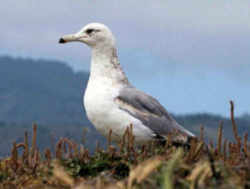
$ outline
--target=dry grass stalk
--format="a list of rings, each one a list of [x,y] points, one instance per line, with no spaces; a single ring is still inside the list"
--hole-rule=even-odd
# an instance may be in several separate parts
[[[116,148],[114,146],[110,145],[109,148],[109,156],[112,158],[116,156]]]
[[[12,168],[15,172],[17,170],[18,166],[18,155],[17,146],[16,142],[13,142],[13,147],[11,153],[11,162]]]
[[[38,166],[40,163],[40,155],[38,150],[36,149],[34,153],[34,155],[32,159],[32,163],[31,167],[32,169],[32,173],[35,174],[36,172],[36,170]]]
[[[88,128],[86,127],[84,127],[82,133],[82,144],[84,145],[86,142],[86,137],[88,132]]]
[[[128,127],[127,128],[125,132],[127,135],[127,141],[125,136],[125,141],[127,142],[125,142],[127,145],[127,150],[128,154],[130,154],[133,144],[133,132],[132,134],[133,130],[133,126],[131,125]]]
[[[229,154],[235,153],[234,152],[234,147],[232,143],[233,142],[229,142],[228,144]]]
[[[119,145],[119,149],[120,147],[119,151],[120,155],[124,150],[124,146],[126,145],[126,138],[128,134],[127,135],[128,131],[128,129],[127,127],[122,137],[121,141]]]
[[[141,157],[142,161],[143,159],[144,161],[147,156],[147,152],[146,147],[147,146],[143,145],[141,151],[142,156]]]
[[[128,179],[128,189],[134,188],[132,187],[134,182],[139,183],[140,183],[150,174],[162,163],[162,161],[160,157],[156,157],[153,159],[149,159],[144,162],[140,164],[132,170],[130,172]]]
[[[231,165],[235,165],[237,161],[237,158],[239,154],[238,152],[238,148],[237,144],[230,142],[229,142],[228,146],[229,154],[228,152],[229,156],[229,162]]]
[[[246,157],[248,157],[248,133],[245,133],[244,138],[244,145],[243,150]]]
[[[242,145],[241,138],[242,137],[238,137],[237,142],[237,153],[240,154],[241,152]]]
[[[57,159],[61,159],[65,157],[68,158],[78,157],[80,153],[78,148],[78,144],[77,144],[71,140],[67,138],[62,138],[57,142],[56,147],[56,157]]]
[[[230,116],[231,114],[231,119],[232,123],[233,131],[236,142],[238,141],[238,132],[237,127],[234,116],[234,105],[233,101],[230,101],[230,107],[231,105],[230,111],[231,109],[230,114],[231,112]]]
[[[109,132],[107,140],[108,142],[108,146],[110,146],[112,142],[112,129],[110,129]]]
[[[23,143],[19,143],[15,145],[17,146],[15,147],[19,148],[23,148],[24,149],[25,148],[25,144]]]
[[[226,161],[227,157],[227,139],[224,140],[223,149],[223,160]]]
[[[130,131],[128,126],[127,128],[127,130],[126,135],[127,133],[126,138],[128,140],[124,140],[127,142],[125,143],[126,145],[127,150],[126,148],[127,151],[127,155],[129,156],[130,152],[130,141],[129,143],[130,139]]]
[[[29,151],[28,136],[28,133],[29,132],[25,131],[24,142],[25,148],[24,146],[23,158],[23,162],[27,165],[28,165],[28,161]]]
[[[190,175],[189,175],[187,179],[192,182],[190,188],[204,188],[205,184],[205,180],[210,178],[212,176],[212,172],[208,161],[204,162],[201,161],[197,163],[195,167],[192,171]]]
[[[192,159],[194,160],[198,159],[198,158],[202,151],[204,144],[204,142],[202,141],[200,142],[198,142],[198,144],[193,155]]]
[[[46,148],[44,152],[44,156],[45,156],[47,162],[47,166],[50,167],[51,165],[52,155],[50,149]]]
[[[78,157],[81,162],[84,162],[84,154],[85,150],[83,145],[81,143],[80,148],[80,149]]]
[[[96,143],[95,152],[98,153],[101,151],[100,146],[100,145],[99,141],[96,141]],[[81,147],[82,147],[82,146],[81,145]]]
[[[57,161],[54,165],[53,174],[57,179],[62,181],[64,184],[70,186],[70,187],[74,186],[74,179],[69,176],[65,171],[63,167],[61,166],[60,165]]]
[[[36,145],[37,135],[37,125],[35,122],[33,125],[33,130],[32,141],[31,152],[31,156],[34,156],[35,151],[37,147]]]
[[[204,126],[202,124],[200,127],[200,139],[198,140],[203,141],[204,141]]]
[[[134,163],[138,163],[137,162],[138,155],[134,147],[134,138],[135,138],[133,134],[133,125],[131,124],[129,128],[129,132],[128,132],[129,134],[128,139],[129,137],[128,141],[129,145],[129,151],[132,152],[133,156]]]
[[[72,151],[74,147],[72,146],[74,145],[72,141],[67,138],[63,138],[63,142],[66,146],[67,143],[68,149],[69,150],[65,150],[68,152],[66,156],[69,158],[72,158],[73,156],[73,155]]]
[[[129,147],[132,151],[133,150],[134,144],[134,140],[133,129],[133,125],[131,124],[129,128]]]
[[[196,141],[192,139],[191,141],[190,150],[187,157],[187,161],[192,161],[194,157],[195,152],[197,147],[197,145]]]
[[[216,147],[218,155],[220,156],[221,154],[222,138],[223,134],[222,130],[223,132],[223,122],[220,122],[218,130],[217,141],[217,149]]]
[[[220,177],[219,173],[216,172],[215,165],[215,160],[212,152],[208,151],[208,155],[210,166],[211,167],[212,175],[215,179],[219,179]]]
[[[84,160],[87,161],[90,159],[89,150],[87,149],[85,149],[84,156]]]
[[[25,149],[25,144],[23,143],[18,143],[20,144],[16,144],[16,149],[18,150],[18,148],[22,148],[23,149],[22,162],[23,163],[25,163],[26,159],[25,160],[26,157],[24,157]],[[16,152],[18,153],[18,151]],[[27,159],[28,159],[29,158],[27,158]]]
[[[72,141],[73,149],[73,156],[76,157],[77,157],[79,153],[79,149],[78,144]]]
[[[63,155],[62,150],[63,138],[62,138],[57,142],[55,151],[56,153],[56,158],[58,159],[62,159],[62,153]]]
[[[170,147],[171,145],[172,147],[172,133],[168,133],[167,137],[166,148]]]

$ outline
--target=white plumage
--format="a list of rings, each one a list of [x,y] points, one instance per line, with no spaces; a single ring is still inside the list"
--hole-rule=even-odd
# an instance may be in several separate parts
[[[112,129],[112,139],[118,141],[119,141],[127,128],[131,123],[133,126],[133,135],[134,133],[136,143],[143,143],[155,139],[163,139],[169,132],[178,131],[176,135],[176,140],[187,141],[187,137],[194,137],[192,133],[185,129],[176,122],[160,104],[156,99],[136,89],[130,84],[119,63],[116,50],[114,37],[109,28],[102,24],[96,23],[92,23],[81,29],[78,33],[64,36],[60,39],[59,43],[64,43],[72,41],[79,41],[84,43],[91,47],[92,51],[90,74],[90,76],[84,98],[84,104],[88,119],[89,119],[99,132],[106,136],[108,135],[110,129]]]

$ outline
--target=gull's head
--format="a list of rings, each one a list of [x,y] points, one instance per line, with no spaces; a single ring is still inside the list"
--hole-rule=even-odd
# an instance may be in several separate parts
[[[75,41],[82,42],[93,48],[99,47],[102,48],[106,46],[114,46],[115,44],[115,40],[112,33],[108,27],[103,24],[97,23],[90,23],[84,27],[78,32],[74,34],[71,34],[65,35],[59,39],[59,43],[64,43],[71,42]]]

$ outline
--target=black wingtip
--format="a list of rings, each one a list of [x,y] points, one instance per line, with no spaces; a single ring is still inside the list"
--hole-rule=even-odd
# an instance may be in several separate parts
[[[60,38],[59,41],[59,43],[66,43],[66,41],[62,38]]]
[[[193,140],[197,141],[198,140],[197,137],[193,136],[187,136],[187,140],[185,141],[177,141],[179,140],[175,141],[176,140],[171,141],[171,144],[176,147],[184,147],[182,148],[190,149],[191,147],[191,141]],[[159,145],[164,146],[165,146],[167,142],[167,138],[163,136],[156,134],[154,137],[158,143]]]

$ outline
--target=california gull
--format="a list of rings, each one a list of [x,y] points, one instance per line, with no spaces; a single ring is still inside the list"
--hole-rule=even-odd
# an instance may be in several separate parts
[[[112,33],[108,27],[99,23],[91,23],[82,28],[80,31],[74,34],[66,35],[59,39],[59,43],[63,43],[75,41],[82,42],[88,45],[92,50],[90,75],[84,97],[84,104],[87,116],[97,130],[105,136],[108,136],[110,130],[112,130],[112,140],[119,141],[129,125],[133,124],[133,134],[135,137],[135,142],[139,144],[156,139],[163,140],[170,132],[175,132],[174,140],[184,141],[185,142],[190,138],[194,137],[194,134],[187,130],[177,123],[161,104],[154,98],[132,86],[129,82],[119,63],[115,43],[115,39]]]

